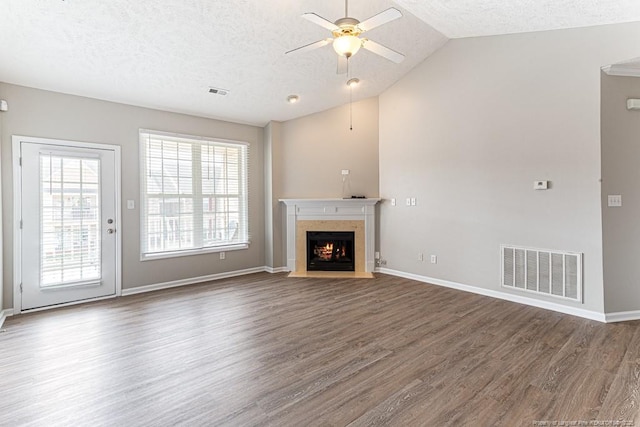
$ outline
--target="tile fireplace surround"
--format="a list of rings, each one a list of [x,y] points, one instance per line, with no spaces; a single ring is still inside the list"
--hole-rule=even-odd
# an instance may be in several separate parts
[[[286,224],[287,236],[286,246],[287,250],[287,269],[291,272],[291,276],[300,277],[371,277],[375,267],[374,253],[375,249],[375,205],[381,200],[375,197],[365,199],[280,199],[286,206],[287,220]],[[355,272],[307,272],[307,254],[306,231],[353,231],[355,235]]]

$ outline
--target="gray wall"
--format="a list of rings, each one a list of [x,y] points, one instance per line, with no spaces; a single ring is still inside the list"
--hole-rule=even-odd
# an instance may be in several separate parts
[[[3,290],[4,286],[4,263],[0,261],[0,318],[2,315],[2,311],[4,307],[3,300],[4,302],[4,294]],[[1,143],[4,137],[3,128],[4,130],[4,117],[6,113],[0,112],[0,146],[1,148]],[[3,235],[2,228],[0,228],[0,260],[2,260],[4,251],[3,244]],[[0,186],[0,224],[2,224],[2,206],[3,204],[1,195],[2,191],[1,184]],[[6,155],[5,152],[0,149],[0,173],[2,168],[1,164],[3,159]],[[0,99],[2,99],[2,92],[0,87]]]
[[[136,210],[122,210],[123,256],[123,288],[128,288],[260,266],[264,266],[264,237],[263,128],[142,108],[0,83],[0,98],[8,100],[10,110],[2,115],[3,124],[1,133],[4,252],[4,306],[10,308],[13,304],[12,280],[13,268],[12,246],[13,200],[13,190],[11,144],[11,135],[19,135],[120,145],[122,149],[122,201],[132,199],[136,201]],[[228,252],[225,260],[219,260],[218,254],[210,254],[141,262],[139,260],[139,179],[138,132],[139,128],[246,141],[250,143],[249,186],[249,212],[251,245],[248,250]]]
[[[394,208],[386,201],[381,208],[380,248],[388,268],[502,292],[499,282],[499,244],[584,252],[584,305],[565,303],[597,312],[604,311],[600,193],[600,67],[637,56],[640,52],[640,23],[619,25],[512,35],[452,40],[380,97],[380,193],[384,199],[397,198],[399,203]],[[533,180],[551,180],[552,188],[546,191],[533,191]],[[417,207],[405,207],[403,201],[407,197],[417,197]],[[438,255],[438,264],[430,264],[427,257],[432,254]],[[418,260],[418,253],[425,253],[425,262]]]
[[[640,98],[640,78],[609,76],[602,73],[602,210],[605,298],[605,311],[609,313],[640,310],[640,265],[637,258],[640,251],[640,111],[627,111],[626,106],[626,98]],[[609,194],[623,195],[623,207],[607,207],[607,198]]]
[[[350,169],[346,187],[345,196],[362,195],[369,197],[377,197],[379,192],[378,173],[378,142],[379,122],[378,97],[353,102],[353,130],[349,130],[349,104],[282,123],[279,141],[273,143],[279,146],[279,169],[274,171],[273,182],[278,191],[277,198],[343,198],[341,169]]]
[[[272,268],[283,267],[286,263],[285,252],[286,250],[284,242],[285,225],[284,210],[278,200],[278,196],[281,192],[280,187],[274,187],[280,182],[278,179],[274,185],[274,174],[278,174],[285,167],[282,163],[282,143],[281,135],[282,123],[273,121],[269,123],[265,128],[264,132],[265,162],[265,266]]]

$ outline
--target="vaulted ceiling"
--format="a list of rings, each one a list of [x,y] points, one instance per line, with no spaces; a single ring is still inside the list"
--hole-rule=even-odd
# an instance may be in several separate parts
[[[0,5],[0,81],[21,85],[159,109],[264,126],[270,120],[284,121],[349,102],[348,77],[358,77],[362,83],[353,93],[354,100],[378,95],[452,38],[547,30],[634,21],[640,21],[640,2],[636,0],[405,0],[350,0],[349,15],[361,21],[390,7],[401,9],[403,17],[367,32],[367,37],[404,54],[407,58],[398,65],[363,49],[350,60],[349,76],[336,74],[336,55],[330,45],[298,55],[285,55],[286,51],[330,36],[329,31],[301,18],[304,12],[314,12],[332,22],[344,16],[344,2],[340,0],[108,0],[1,0]],[[228,89],[227,96],[210,94],[209,87]],[[285,99],[292,94],[299,95],[300,102],[290,105]]]

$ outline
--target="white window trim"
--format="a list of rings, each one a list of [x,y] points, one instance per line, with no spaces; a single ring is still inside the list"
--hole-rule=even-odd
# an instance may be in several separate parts
[[[228,252],[247,249],[249,248],[250,242],[230,245],[222,245],[214,247],[210,247],[199,249],[190,249],[181,251],[163,252],[141,256],[141,261],[147,261],[161,259],[181,257],[211,253]]]
[[[140,221],[139,250],[141,262],[164,259],[223,252],[249,249],[250,243],[250,239],[248,219],[249,215],[248,205],[249,201],[249,190],[248,186],[249,166],[249,153],[247,152],[246,165],[245,186],[247,210],[246,221],[245,227],[247,228],[247,241],[245,242],[223,245],[218,245],[209,247],[152,253],[144,253],[143,250],[142,240],[144,231],[146,215],[144,202],[145,196],[145,167],[141,162],[146,158],[145,149],[145,145],[140,137],[141,133],[148,133],[158,136],[162,136],[192,140],[226,144],[242,145],[246,146],[248,151],[250,146],[250,142],[218,138],[213,138],[194,135],[176,133],[140,128],[138,133],[139,137],[139,157],[138,161],[140,176],[140,192],[139,196],[140,216]]]

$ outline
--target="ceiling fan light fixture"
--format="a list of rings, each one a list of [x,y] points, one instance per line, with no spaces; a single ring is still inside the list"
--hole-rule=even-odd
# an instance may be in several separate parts
[[[287,98],[287,102],[292,103],[290,104],[297,103],[299,100],[299,96],[297,95],[289,95]]]
[[[352,78],[348,80],[346,84],[347,84],[347,86],[351,88],[355,87],[359,85],[360,81],[358,78]]]
[[[349,58],[356,54],[362,45],[362,41],[358,37],[351,35],[344,35],[335,38],[333,42],[333,47],[337,54]]]

